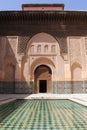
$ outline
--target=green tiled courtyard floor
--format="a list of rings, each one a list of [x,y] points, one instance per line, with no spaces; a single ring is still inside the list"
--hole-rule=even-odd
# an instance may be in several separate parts
[[[68,100],[15,100],[17,101],[3,105],[0,106],[0,130],[87,130],[87,108],[85,107]]]

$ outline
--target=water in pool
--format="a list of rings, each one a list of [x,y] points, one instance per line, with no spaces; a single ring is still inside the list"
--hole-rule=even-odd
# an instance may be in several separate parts
[[[83,106],[68,100],[16,100],[16,101],[3,105],[0,106],[0,130],[87,130],[87,108]]]

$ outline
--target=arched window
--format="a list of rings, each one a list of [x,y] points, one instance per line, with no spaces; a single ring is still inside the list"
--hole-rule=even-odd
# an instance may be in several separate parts
[[[45,45],[44,48],[44,52],[48,52],[48,45]]]
[[[55,45],[52,45],[51,47],[51,51],[52,53],[56,52],[56,50]]]
[[[38,45],[37,48],[37,52],[40,53],[41,51],[41,45]]]
[[[34,45],[32,45],[30,49],[30,52],[33,53],[34,51]]]

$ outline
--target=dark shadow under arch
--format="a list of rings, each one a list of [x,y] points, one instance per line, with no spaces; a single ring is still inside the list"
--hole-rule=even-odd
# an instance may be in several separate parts
[[[37,67],[34,71],[34,92],[37,93],[44,93],[42,92],[47,93],[52,93],[52,71],[49,66],[42,64],[38,66]]]
[[[34,74],[36,74],[38,69],[41,67],[46,67],[49,71],[50,74],[52,74],[52,70],[50,69],[51,68],[46,65],[42,64],[43,65],[39,65],[34,71]]]

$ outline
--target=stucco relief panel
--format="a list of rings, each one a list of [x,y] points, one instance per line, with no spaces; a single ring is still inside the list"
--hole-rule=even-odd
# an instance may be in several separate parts
[[[82,61],[81,57],[82,59],[81,54],[81,39],[79,38],[71,37],[73,38],[69,38],[69,52],[70,60],[71,64],[75,62],[79,62],[81,65]]]
[[[56,56],[30,56],[30,65],[36,60],[40,58],[42,58],[40,59],[46,58],[50,60],[55,64],[56,62]]]

